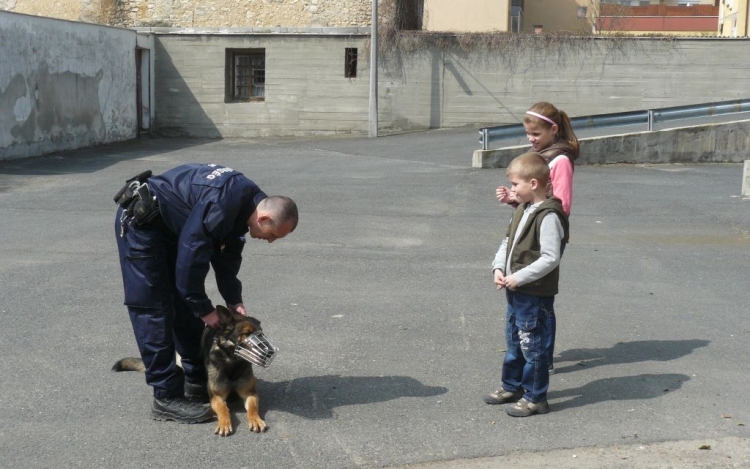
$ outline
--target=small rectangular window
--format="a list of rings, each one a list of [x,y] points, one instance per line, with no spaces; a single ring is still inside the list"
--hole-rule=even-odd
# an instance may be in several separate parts
[[[345,48],[345,78],[357,78],[357,64],[358,52],[357,48]]]
[[[226,49],[226,101],[263,101],[265,97],[265,49]]]

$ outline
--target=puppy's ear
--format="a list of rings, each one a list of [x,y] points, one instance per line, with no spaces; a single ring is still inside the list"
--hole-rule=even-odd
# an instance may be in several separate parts
[[[224,323],[228,322],[231,318],[231,314],[229,310],[225,307],[221,305],[217,305],[216,308],[219,318],[222,323]]]
[[[254,329],[255,332],[263,330],[261,328],[261,322],[257,319],[251,316],[246,317],[252,325]]]

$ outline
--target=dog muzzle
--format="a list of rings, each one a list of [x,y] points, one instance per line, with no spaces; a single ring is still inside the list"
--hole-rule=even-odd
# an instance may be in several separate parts
[[[237,343],[234,352],[235,355],[251,363],[267,368],[275,356],[279,349],[270,342],[262,332],[257,332],[248,336],[244,341]]]

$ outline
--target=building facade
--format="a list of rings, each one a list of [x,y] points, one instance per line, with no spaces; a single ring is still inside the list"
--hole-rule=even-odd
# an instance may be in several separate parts
[[[647,35],[652,34],[688,36],[716,36],[719,22],[719,0],[602,0],[599,4],[594,6],[594,29],[596,33],[605,34],[613,33],[620,34]]]
[[[604,34],[666,34],[688,36],[748,36],[748,0],[459,0],[379,0],[381,21],[385,22],[392,18],[399,22],[404,16],[421,16],[421,21],[411,18],[400,28],[463,33],[490,32]],[[371,0],[246,0],[240,3],[235,0],[59,0],[0,0],[0,10],[121,27],[217,28],[342,27],[369,27],[371,23]]]
[[[464,0],[460,8],[456,8],[456,0],[424,0],[424,8],[423,29],[430,31],[475,32],[485,32],[496,31],[503,32],[511,30],[510,18],[511,0]]]
[[[750,37],[750,23],[748,18],[750,7],[750,0],[721,0],[719,24],[718,35],[722,37]]]

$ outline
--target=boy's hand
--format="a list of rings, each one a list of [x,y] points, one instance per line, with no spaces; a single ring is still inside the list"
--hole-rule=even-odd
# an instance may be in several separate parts
[[[508,188],[504,186],[499,186],[496,190],[496,196],[501,203],[508,204],[516,203],[515,194]]]
[[[494,276],[494,282],[496,285],[498,290],[502,290],[505,286],[505,278],[501,270],[496,268],[493,272]]]
[[[515,275],[509,275],[511,276],[504,277],[505,285],[505,287],[509,289],[510,290],[515,290],[518,286],[517,282],[515,278]]]
[[[503,186],[499,186],[496,190],[496,196],[500,203],[508,203],[510,199],[509,200],[510,195],[510,191],[507,187]]]

